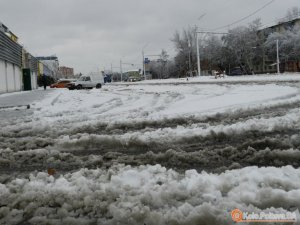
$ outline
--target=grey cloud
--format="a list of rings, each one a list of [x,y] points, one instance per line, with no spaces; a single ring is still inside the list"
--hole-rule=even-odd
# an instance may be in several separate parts
[[[151,1],[129,0],[55,0],[51,1],[29,0],[0,0],[0,20],[19,36],[20,40],[29,51],[36,55],[47,55],[56,54],[59,58],[61,64],[74,67],[77,72],[87,72],[96,68],[110,67],[111,63],[118,66],[120,58],[126,61],[137,63],[141,61],[141,54],[142,48],[146,43],[150,43],[145,51],[153,53],[157,53],[163,48],[172,53],[174,52],[173,45],[170,40],[176,30],[180,30],[185,27],[197,25],[204,28],[215,28],[232,22],[254,11],[269,0],[212,0],[208,1],[202,0],[166,0],[162,1],[156,0]],[[254,16],[240,24],[246,24],[257,17],[261,17],[264,24],[285,15],[287,9],[294,6],[299,6],[299,0],[278,0]],[[207,14],[199,22],[198,18],[203,13]]]

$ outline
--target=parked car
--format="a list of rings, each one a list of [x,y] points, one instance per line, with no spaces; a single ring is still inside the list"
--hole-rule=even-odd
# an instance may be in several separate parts
[[[60,80],[55,83],[50,85],[50,88],[67,88],[67,85],[73,81],[75,80],[69,79],[62,79],[64,80]]]
[[[111,83],[111,75],[105,75],[104,78],[104,83]]]
[[[97,88],[97,89],[102,87],[103,84],[104,86],[104,78],[102,74],[100,73],[94,72],[96,73],[90,73],[90,74],[85,76],[81,76],[78,80],[69,84],[68,85],[69,90],[80,89],[93,88]]]
[[[228,75],[231,76],[243,75],[244,74],[241,69],[240,67],[236,67],[232,69]]]

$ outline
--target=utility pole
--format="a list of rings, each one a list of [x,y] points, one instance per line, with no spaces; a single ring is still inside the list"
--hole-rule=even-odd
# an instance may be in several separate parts
[[[112,83],[113,81],[113,64],[111,62],[111,77],[110,75],[111,78]]]
[[[144,50],[148,45],[150,43],[148,43],[144,45],[142,49],[142,55],[143,59],[142,63],[143,67],[143,72],[144,80],[146,80],[145,64],[145,59]]]
[[[198,72],[198,76],[201,76],[201,71],[200,56],[199,45],[198,32],[196,32],[196,43],[197,47],[196,45],[197,49],[197,64]]]
[[[198,27],[196,24],[195,28],[196,26],[196,39],[197,55],[197,65],[198,75],[200,78],[201,74],[201,70],[200,55],[199,46],[198,31]],[[200,21],[206,14],[207,13],[203,13],[198,19]]]
[[[122,69],[122,60],[120,60],[120,69],[121,77],[121,81],[122,83],[122,78],[123,74]]]
[[[280,72],[280,67],[279,52],[279,41],[277,38],[276,42],[277,56],[277,73],[279,76]]]
[[[145,66],[145,61],[144,50],[142,50],[142,54],[143,60],[142,64],[143,66],[143,72],[144,80],[146,80]]]
[[[197,58],[198,72],[198,76],[201,76],[201,69],[200,58],[199,43],[198,35],[199,33],[204,34],[229,34],[227,33],[214,32],[202,31],[196,31],[196,37],[197,41],[196,39],[197,47]]]
[[[188,76],[190,76],[191,72],[191,45],[190,40],[188,40],[189,54],[189,69]]]

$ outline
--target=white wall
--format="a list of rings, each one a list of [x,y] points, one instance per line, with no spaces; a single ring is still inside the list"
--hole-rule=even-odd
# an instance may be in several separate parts
[[[19,91],[23,90],[23,83],[22,70],[17,66],[15,66],[15,79],[16,91]]]
[[[8,62],[6,62],[0,59],[0,93],[8,92],[21,91],[22,89],[22,72],[20,68],[19,67]]]
[[[15,78],[13,64],[9,63],[6,63],[7,67],[7,78],[8,92],[14,92],[16,90],[15,85]]]
[[[37,73],[35,72],[31,72],[31,82],[32,90],[37,89]]]
[[[7,92],[6,81],[6,72],[5,63],[4,61],[0,59],[0,93]]]

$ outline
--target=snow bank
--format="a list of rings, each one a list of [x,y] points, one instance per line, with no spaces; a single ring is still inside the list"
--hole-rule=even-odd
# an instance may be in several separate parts
[[[269,132],[280,131],[288,129],[300,129],[300,110],[298,109],[290,112],[283,116],[272,117],[270,118],[252,118],[248,120],[244,120],[231,124],[221,124],[216,126],[200,123],[194,123],[190,125],[170,127],[163,127],[155,129],[146,129],[117,134],[95,134],[79,133],[71,137],[71,139],[65,138],[57,141],[58,145],[65,145],[65,148],[75,150],[79,147],[84,145],[86,149],[95,147],[101,143],[104,144],[114,146],[129,146],[134,143],[151,145],[156,144],[158,145],[172,142],[177,143],[184,142],[189,139],[200,137],[210,137],[214,135],[224,134],[226,136],[237,136],[241,134],[253,131],[254,132]]]
[[[159,165],[134,167],[118,165],[106,171],[101,169],[93,170],[81,169],[80,171],[54,177],[42,172],[33,174],[26,178],[16,179],[8,183],[0,185],[0,197],[1,201],[0,218],[0,224],[17,224],[27,221],[31,224],[126,224],[134,225],[138,224],[157,225],[172,224],[187,224],[191,225],[206,224],[214,225],[233,224],[230,215],[231,210],[238,208],[244,211],[255,212],[272,212],[276,213],[289,211],[293,212],[300,208],[300,169],[295,169],[290,166],[279,168],[264,168],[250,167],[237,170],[227,171],[221,174],[198,173],[194,170],[186,171],[184,175],[171,170],[167,170]]]
[[[214,83],[235,82],[253,82],[266,81],[270,82],[283,81],[300,81],[300,73],[287,73],[283,74],[279,74],[281,75],[273,74],[252,75],[236,76],[225,76],[225,78],[215,79],[215,76],[188,77],[190,78],[187,82],[186,78],[175,79],[173,78],[169,79],[157,80],[149,80],[143,81],[140,83],[153,84],[162,84],[175,83],[179,84],[179,83],[183,84],[190,83]],[[123,83],[119,83],[117,84],[121,84]]]
[[[134,120],[138,119],[159,120],[166,118],[191,115],[208,115],[222,112],[239,108],[259,107],[268,105],[277,104],[285,100],[295,101],[300,99],[299,93],[296,88],[287,86],[280,86],[275,84],[261,85],[223,85],[212,84],[208,85],[193,85],[189,86],[165,85],[136,85],[128,87],[111,86],[107,86],[100,91],[96,90],[89,91],[87,90],[76,91],[60,90],[54,93],[43,101],[37,102],[33,107],[35,110],[35,117],[46,122],[60,122],[63,120],[74,120],[81,121],[96,120],[115,121]]]
[[[240,83],[241,78],[225,78],[226,82],[219,80],[215,83],[209,81],[204,84],[195,80],[185,85],[171,81],[167,84],[151,85],[151,81],[132,85],[107,85],[100,90],[50,90],[45,99],[36,101],[28,111],[18,114],[16,110],[2,110],[0,124],[0,224],[51,224],[180,224],[232,224],[230,213],[232,209],[238,208],[244,211],[257,212],[283,212],[299,210],[300,188],[300,143],[299,139],[300,121],[300,106],[299,77],[273,77],[265,78],[266,83],[253,83],[255,77],[249,78],[249,83]],[[52,167],[57,171],[54,177],[42,172]],[[247,167],[252,165],[261,166],[277,166],[268,168]],[[297,82],[282,83],[290,79]],[[206,172],[199,173],[191,168]],[[122,163],[136,167],[120,165]]]

